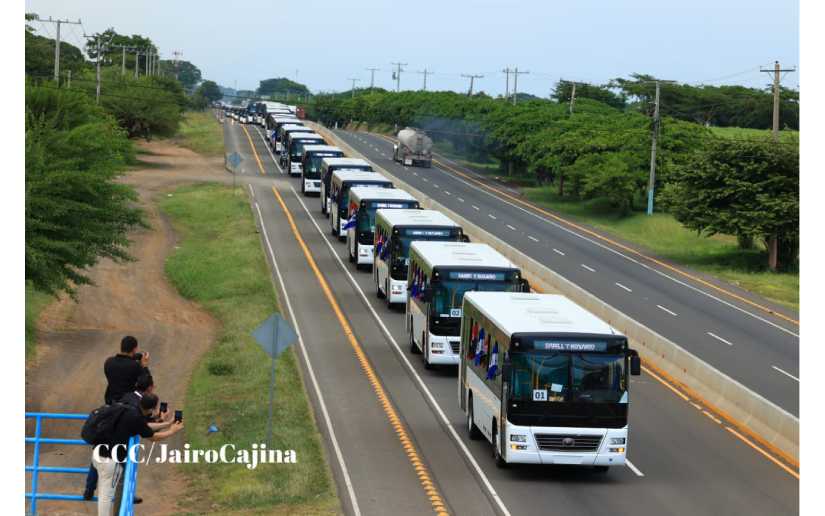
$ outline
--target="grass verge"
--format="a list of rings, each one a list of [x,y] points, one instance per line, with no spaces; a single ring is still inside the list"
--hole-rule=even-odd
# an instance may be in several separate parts
[[[704,237],[684,227],[669,214],[657,213],[649,217],[641,212],[622,217],[615,214],[603,200],[577,201],[560,198],[553,187],[523,188],[525,197],[536,204],[619,237],[642,247],[660,257],[718,277],[740,287],[797,310],[799,306],[799,273],[774,273],[766,270],[767,253],[761,245],[754,249],[746,250],[738,248],[736,237],[725,235]]]
[[[25,357],[27,361],[34,355],[37,338],[37,321],[41,312],[50,302],[54,300],[54,297],[38,290],[27,281],[25,288]]]
[[[270,360],[250,335],[251,331],[278,307],[256,228],[245,197],[233,194],[231,188],[213,184],[181,187],[159,204],[170,218],[180,240],[178,249],[166,260],[166,273],[182,295],[201,304],[222,323],[217,341],[196,366],[186,397],[186,438],[193,449],[219,449],[223,444],[232,443],[239,449],[251,449],[251,444],[264,442],[266,433]],[[259,465],[253,470],[234,464],[200,464],[183,466],[191,482],[183,507],[195,513],[264,512],[268,514],[327,514],[339,512],[334,486],[300,375],[295,353],[289,351],[282,354],[277,362],[272,449],[296,450],[297,464]],[[208,435],[206,430],[213,422],[220,432]]]
[[[209,157],[224,156],[224,148],[223,129],[213,114],[212,109],[200,112],[196,111],[186,112],[175,139],[177,144]]]

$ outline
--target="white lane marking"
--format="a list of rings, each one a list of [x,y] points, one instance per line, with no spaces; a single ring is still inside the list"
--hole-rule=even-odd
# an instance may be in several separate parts
[[[676,313],[662,306],[657,304],[656,306],[662,310],[668,313],[673,316],[679,316]]]
[[[565,253],[555,248],[553,248],[553,251],[558,254],[562,256],[565,256]]]
[[[430,181],[426,178],[422,178],[424,182],[428,182]]]
[[[536,238],[530,235],[528,235],[528,238],[535,242],[539,242],[540,241]]]
[[[725,339],[711,332],[707,332],[708,335],[728,345],[729,346],[733,346],[733,344]]]
[[[264,145],[268,152],[271,158],[275,164],[278,171],[283,175],[284,175],[284,171],[283,171],[278,163],[278,162],[269,146],[267,145],[266,140],[261,132],[258,129],[258,133],[260,137],[264,143]]]
[[[481,209],[478,206],[472,205],[473,208],[478,211],[479,210]]]
[[[451,195],[451,194],[450,192],[445,190],[444,193],[447,195]]]
[[[595,269],[585,264],[580,264],[582,268],[583,268],[591,272],[595,272]]]
[[[459,197],[457,197],[458,201],[461,202],[465,202],[463,198]]]
[[[516,231],[516,228],[513,226],[509,224],[507,224],[507,227],[512,230],[515,231]]]
[[[644,477],[645,475],[631,462],[626,458],[625,461],[626,466],[634,473],[639,477]]]
[[[700,411],[704,410],[702,406],[698,404],[691,401],[692,402],[688,402],[695,408]]]
[[[433,184],[434,189],[435,188],[439,188],[439,185],[435,184]]]
[[[333,256],[358,293],[385,335],[412,376],[435,410],[444,427],[449,433],[486,488],[490,497],[496,504],[501,513],[506,516],[510,516],[511,514],[472,454],[457,433],[441,407],[421,377],[409,361],[408,357],[402,350],[383,321],[377,313],[365,294],[330,242],[328,234],[322,230],[294,188],[288,185],[331,252]]]
[[[609,246],[584,235],[553,220],[509,201],[491,192],[438,167],[433,168],[454,179],[497,200],[554,226],[568,233],[591,243],[651,271],[680,285],[710,298],[786,333],[798,338],[799,334],[792,331],[721,298],[667,274],[624,253]]]
[[[494,220],[498,219],[492,214],[488,214],[488,217]]]
[[[781,373],[799,382],[799,378],[796,377],[787,372],[776,366],[772,366],[772,368]]]
[[[702,410],[702,413],[715,422],[715,423],[720,424],[721,424],[721,420],[716,417],[712,414],[706,410]]]
[[[287,290],[269,239],[260,208],[256,201],[255,206],[257,210],[265,241],[282,291],[284,295],[284,300],[298,338],[299,347],[313,387],[335,454],[341,470],[349,497],[352,505],[353,513],[360,516],[361,512],[357,500],[349,473],[336,437],[325,401],[312,365],[308,357],[301,330],[292,307],[289,294]],[[254,191],[252,185],[248,186],[254,198]]]
[[[415,176],[418,176],[418,173],[417,172],[413,172],[414,177]]]
[[[632,289],[631,289],[620,283],[617,282],[614,284],[628,292],[632,293]]]

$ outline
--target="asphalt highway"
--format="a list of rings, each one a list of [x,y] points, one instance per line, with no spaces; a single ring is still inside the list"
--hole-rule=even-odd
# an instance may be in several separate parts
[[[505,195],[485,189],[474,178],[472,173],[441,157],[430,169],[405,167],[392,160],[393,143],[378,135],[335,130],[335,134],[377,165],[538,261],[654,331],[678,344],[700,358],[797,417],[799,413],[799,349],[798,326],[789,320],[797,316],[732,286],[722,286],[729,294],[708,286],[712,281],[694,273],[692,278],[679,274],[655,261],[630,253],[618,244],[605,241],[522,204]],[[777,313],[771,314],[746,301],[772,309]]]
[[[250,194],[282,304],[286,301],[302,338],[300,361],[344,509],[351,514],[424,514],[444,511],[454,514],[575,514],[653,514],[798,514],[798,481],[796,475],[734,434],[733,430],[647,373],[632,379],[628,455],[632,467],[614,468],[606,475],[579,468],[512,466],[503,470],[495,467],[488,442],[467,439],[463,412],[458,407],[455,369],[424,370],[420,357],[408,353],[402,312],[389,310],[376,298],[371,274],[356,271],[346,258],[344,245],[329,235],[328,220],[319,211],[317,198],[301,196],[298,181],[282,174],[269,153],[260,128],[226,123],[225,133],[226,152],[238,152],[243,160],[237,177]],[[447,189],[447,174],[440,174],[438,189]],[[467,193],[464,203],[482,203]],[[575,255],[572,246],[564,256]],[[489,198],[479,208],[493,204]]]

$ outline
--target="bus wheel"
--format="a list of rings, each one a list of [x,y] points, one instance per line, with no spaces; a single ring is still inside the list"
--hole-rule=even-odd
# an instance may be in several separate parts
[[[386,297],[386,296],[385,292],[382,292],[377,276],[377,268],[374,267],[374,273],[376,289],[376,296],[380,299],[382,299]]]
[[[423,333],[422,334],[422,347],[423,351],[422,356],[424,368],[427,370],[432,370],[433,366],[429,361],[428,344]]]
[[[495,465],[499,468],[507,468],[507,463],[501,455],[498,441],[497,422],[493,419],[493,434],[492,438],[493,450],[493,456],[495,461]]]
[[[474,414],[472,394],[470,393],[468,396],[468,411],[467,422],[468,436],[470,440],[477,440],[481,437],[481,433],[474,421]]]
[[[410,346],[410,352],[413,354],[418,354],[421,352],[420,351],[416,344],[414,340],[413,327],[412,320],[410,320],[409,342]]]
[[[609,470],[609,466],[601,465],[599,466],[594,466],[594,471],[598,473],[604,474],[608,472]]]

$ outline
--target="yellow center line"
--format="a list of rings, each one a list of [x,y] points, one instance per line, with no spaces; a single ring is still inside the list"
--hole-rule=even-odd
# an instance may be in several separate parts
[[[301,235],[291,213],[277,189],[272,185],[273,193],[285,214],[293,234],[302,250],[306,260],[313,272],[340,325],[379,401],[383,410],[420,482],[435,513],[440,516],[449,514],[443,500],[419,454],[399,416],[363,349],[355,336],[328,283],[318,267],[310,250]],[[256,150],[253,144],[252,149],[262,175],[266,175]],[[252,146],[252,140],[244,127],[247,136]]]
[[[763,450],[737,431],[731,427],[725,425],[725,429],[755,450],[777,465],[791,475],[797,479],[801,478],[799,474]]]
[[[259,169],[260,174],[265,176],[266,174],[264,168],[260,159],[257,153],[253,142],[245,126],[241,126],[247,138],[252,149],[253,154],[257,162]]]
[[[586,228],[528,202],[525,201],[494,187],[490,186],[455,168],[438,160],[433,159],[434,163],[453,172],[458,175],[479,185],[484,188],[507,198],[512,201],[538,212],[557,221],[574,228],[593,237],[608,243],[624,251],[650,261],[658,265],[735,299],[770,314],[799,326],[799,321],[771,309],[711,283],[696,276],[643,253]],[[384,135],[377,135],[388,141],[395,143],[392,139]]]

